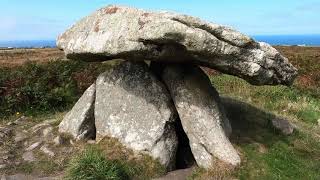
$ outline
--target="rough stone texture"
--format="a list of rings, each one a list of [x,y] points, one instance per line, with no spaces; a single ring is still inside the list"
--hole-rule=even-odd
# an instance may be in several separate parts
[[[42,141],[37,141],[39,142],[36,142],[32,144],[27,148],[26,147],[26,151],[31,151],[38,147],[38,146],[42,144]]]
[[[64,142],[63,138],[59,135],[53,139],[53,142],[55,146],[58,146],[63,144]]]
[[[55,153],[46,146],[42,146],[40,149],[41,151],[51,157],[54,157],[55,155]]]
[[[189,139],[192,152],[198,165],[205,168],[209,168],[214,166],[214,159],[217,158],[232,165],[238,165],[240,162],[240,158],[236,151],[233,147],[226,135],[223,128],[223,122],[228,122],[226,115],[223,113],[219,96],[216,90],[211,85],[210,81],[204,72],[199,67],[191,65],[182,67],[178,65],[169,65],[162,71],[162,79],[166,84],[170,92],[182,123],[183,128]]]
[[[28,151],[28,152],[23,153],[22,158],[23,160],[28,162],[32,162],[36,161],[36,157],[35,159],[34,154],[32,151]]]
[[[59,126],[59,131],[60,133],[64,133],[71,134],[74,138],[79,139],[94,138],[95,134],[94,115],[94,109],[95,93],[96,87],[95,89],[95,84],[92,84],[84,93],[80,99],[79,99],[70,112],[68,112]]]
[[[21,142],[28,138],[28,137],[25,132],[16,132],[15,139],[14,137],[14,142],[17,143]]]
[[[281,131],[282,134],[287,135],[291,135],[293,133],[294,129],[294,127],[288,120],[280,118],[276,118],[272,119],[272,124],[274,127],[280,131]]]
[[[99,76],[96,82],[95,122],[97,131],[96,137],[98,141],[107,136],[116,138],[122,143],[133,150],[147,153],[155,158],[159,158],[160,163],[170,168],[174,163],[177,146],[177,138],[174,129],[174,120],[178,118],[169,94],[165,87],[149,70],[147,65],[143,62],[123,62],[123,63],[104,73]]]
[[[256,85],[269,84],[283,84],[288,85],[292,83],[297,74],[297,70],[279,52],[268,44],[260,42],[256,42],[251,38],[229,27],[203,21],[199,18],[168,12],[150,12],[133,8],[112,5],[107,7],[103,8],[84,18],[58,37],[57,44],[59,48],[64,50],[69,59],[81,59],[91,61],[101,61],[118,58],[130,60],[143,60],[185,62],[191,62],[216,69],[228,74],[236,75]]]

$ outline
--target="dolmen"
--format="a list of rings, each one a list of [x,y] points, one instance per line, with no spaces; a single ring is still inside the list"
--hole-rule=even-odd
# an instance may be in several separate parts
[[[110,5],[95,12],[79,21],[69,29],[58,37],[57,46],[64,51],[68,59],[88,61],[106,61],[116,59],[123,59],[120,63],[99,76],[94,84],[89,87],[59,125],[59,132],[70,134],[77,140],[86,139],[93,139],[99,141],[106,137],[115,138],[124,145],[135,152],[148,154],[169,169],[174,168],[178,154],[179,145],[184,143],[178,138],[181,131],[185,134],[188,140],[188,144],[197,165],[204,168],[211,168],[219,161],[234,166],[239,165],[241,161],[240,156],[229,140],[232,129],[223,107],[218,93],[200,66],[211,68],[227,74],[237,76],[254,85],[291,85],[297,74],[297,69],[289,63],[287,58],[282,55],[267,43],[257,42],[251,38],[229,27],[207,22],[195,17],[169,12],[152,12],[129,7]],[[183,127],[177,130],[177,122]]]

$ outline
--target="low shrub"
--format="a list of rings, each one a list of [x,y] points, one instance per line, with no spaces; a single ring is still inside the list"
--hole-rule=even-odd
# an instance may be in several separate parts
[[[9,116],[17,112],[25,113],[29,115],[64,110],[76,102],[77,100],[85,90],[88,87],[94,82],[98,74],[108,69],[111,65],[107,63],[89,63],[78,61],[73,61],[62,60],[58,61],[54,61],[44,64],[30,63],[17,67],[10,68],[0,67],[0,118],[2,117]]]

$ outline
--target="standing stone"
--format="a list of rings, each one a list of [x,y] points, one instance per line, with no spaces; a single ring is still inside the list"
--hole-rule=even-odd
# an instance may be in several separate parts
[[[185,65],[184,67],[180,65],[170,65],[165,67],[162,73],[162,79],[166,84],[170,92],[182,123],[183,128],[189,139],[192,152],[198,165],[205,168],[209,168],[214,166],[214,157],[232,165],[238,165],[240,162],[240,158],[236,151],[228,139],[224,131],[223,126],[229,125],[227,118],[223,112],[222,107],[218,93],[211,85],[210,81],[203,71],[199,67],[191,65]]]
[[[96,137],[98,142],[106,136],[117,138],[123,144],[129,148],[139,152],[144,152],[159,160],[161,164],[165,165],[168,169],[173,168],[177,146],[177,139],[174,127],[174,121],[178,118],[169,94],[169,93],[163,84],[156,78],[154,74],[150,72],[147,65],[143,62],[123,62],[123,63],[104,73],[99,76],[96,83],[95,122],[97,132]]]
[[[95,90],[95,84],[92,84],[84,93],[80,99],[77,102],[70,112],[68,112],[59,126],[59,131],[60,133],[64,133],[72,135],[74,138],[79,139],[94,138],[95,134],[94,116],[94,112]]]

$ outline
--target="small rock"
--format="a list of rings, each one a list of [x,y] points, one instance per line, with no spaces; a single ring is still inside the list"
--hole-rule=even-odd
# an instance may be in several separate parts
[[[21,117],[15,120],[14,123],[15,124],[19,124],[19,123],[27,120],[28,118],[25,116],[21,116]]]
[[[43,123],[51,125],[57,122],[59,120],[55,119],[49,119],[44,121],[43,122]]]
[[[76,141],[80,141],[86,138],[89,133],[89,130],[85,130],[75,138]]]
[[[282,118],[276,118],[272,120],[272,124],[275,128],[279,130],[285,135],[290,135],[292,134],[294,130],[294,126],[287,120]]]
[[[257,146],[257,151],[262,154],[268,153],[266,152],[268,151],[266,146],[263,144],[259,143],[255,142],[257,143],[253,143]]]
[[[53,139],[53,141],[55,146],[62,145],[63,143],[63,138],[60,138],[62,137],[58,135],[57,137]]]
[[[70,141],[69,141],[71,145],[74,145],[75,144],[73,140],[71,138]]]
[[[3,155],[2,158],[4,160],[8,160],[9,158],[9,156],[7,155]]]
[[[31,151],[39,146],[42,142],[40,141],[35,143],[34,143],[27,148],[26,151]]]
[[[52,135],[53,127],[49,126],[50,127],[45,128],[42,133],[43,133],[44,138],[45,137],[49,137],[48,136]]]
[[[15,123],[11,121],[9,122],[5,125],[10,126],[15,125]]]
[[[95,144],[97,142],[94,140],[88,140],[87,143],[90,144]]]
[[[317,122],[318,122],[318,126],[320,126],[320,119],[318,119]]]
[[[12,129],[10,128],[0,126],[0,138],[4,138],[8,136],[12,133]]]
[[[55,153],[48,148],[49,147],[43,146],[40,148],[40,150],[51,157],[54,157]]]
[[[25,147],[28,146],[29,142],[28,144],[28,141],[25,141],[23,144]]]
[[[33,134],[36,133],[42,129],[50,126],[50,125],[45,123],[42,123],[38,124],[32,127],[31,130]]]
[[[23,160],[28,162],[32,162],[36,161],[36,157],[35,159],[33,152],[25,152],[22,156]]]
[[[21,132],[17,132],[15,138],[14,139],[15,143],[17,143],[23,141],[27,138],[26,134],[25,134]]]
[[[3,169],[7,167],[7,165],[5,164],[0,164],[0,169]]]

